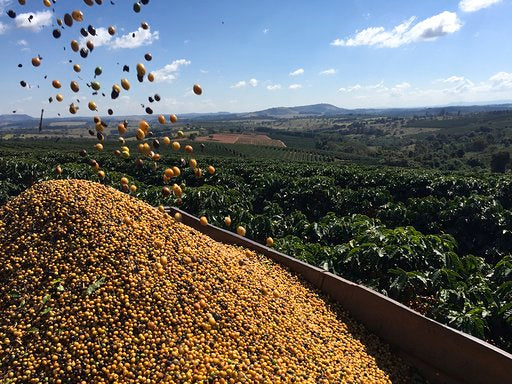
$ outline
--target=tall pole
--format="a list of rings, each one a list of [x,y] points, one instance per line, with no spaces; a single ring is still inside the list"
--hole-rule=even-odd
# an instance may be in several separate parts
[[[42,109],[41,112],[40,120],[39,125],[39,132],[43,131],[42,130],[43,117],[44,109]]]

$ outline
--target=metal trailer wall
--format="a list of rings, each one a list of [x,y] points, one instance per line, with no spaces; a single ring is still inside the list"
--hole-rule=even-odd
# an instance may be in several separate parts
[[[358,321],[370,331],[392,346],[393,350],[406,361],[413,366],[427,379],[433,383],[507,384],[512,382],[512,355],[481,340],[448,327],[428,318],[385,296],[362,286],[288,256],[231,232],[211,225],[203,226],[199,223],[199,219],[176,208],[172,207],[165,210],[171,214],[178,212],[183,215],[183,223],[209,236],[216,241],[246,247],[266,256],[296,273],[339,303]]]

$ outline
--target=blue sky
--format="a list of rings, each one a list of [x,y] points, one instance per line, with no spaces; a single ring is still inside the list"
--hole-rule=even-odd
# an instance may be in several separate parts
[[[16,0],[0,0],[0,35],[1,75],[0,113],[19,112],[37,116],[43,107],[48,115],[69,116],[68,107],[73,101],[80,106],[79,115],[96,114],[87,110],[87,102],[93,100],[103,116],[111,107],[115,114],[144,114],[141,104],[150,105],[156,113],[174,113],[259,110],[270,107],[326,103],[348,108],[411,107],[512,100],[512,45],[509,40],[512,35],[512,0],[435,0],[407,1],[403,0],[289,1],[192,0],[182,1],[151,0],[138,14],[132,10],[133,1],[119,0],[89,7],[81,0],[58,0],[53,8],[46,8],[41,0],[27,0],[27,5],[21,7]],[[80,28],[91,24],[98,30],[94,51],[84,60],[70,49],[70,41],[77,38],[83,46],[87,39],[80,39]],[[83,10],[84,21],[64,30],[60,39],[51,37],[57,19],[76,9]],[[95,66],[102,66],[103,74],[97,78],[108,97],[93,96],[86,83],[92,81]],[[139,61],[157,76],[155,83],[138,83],[134,68]],[[116,100],[108,98],[113,83],[119,83],[122,77],[127,77],[133,86]],[[64,102],[48,104],[48,98],[57,94],[50,82],[55,79],[61,80]],[[194,83],[200,83],[204,91],[200,97],[191,92]],[[31,58],[38,55],[44,57],[39,68],[32,67]],[[77,95],[68,87],[73,79],[82,87]],[[150,104],[147,97],[158,93],[163,100]],[[74,62],[83,66],[79,77],[72,70]],[[106,29],[111,25],[116,27],[116,35],[111,38]],[[139,28],[142,21],[150,23],[149,31]],[[5,14],[12,9],[18,14],[15,20]],[[152,53],[153,61],[144,61],[144,53]],[[130,73],[121,72],[124,64],[130,65]],[[20,87],[20,80],[26,81],[31,87]]]

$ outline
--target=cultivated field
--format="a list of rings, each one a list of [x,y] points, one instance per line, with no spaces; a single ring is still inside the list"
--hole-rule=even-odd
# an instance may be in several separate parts
[[[202,142],[214,142],[232,144],[243,144],[260,145],[280,147],[287,147],[281,140],[276,140],[272,139],[266,135],[245,133],[241,134],[220,133],[218,134],[214,134],[207,136],[201,136],[196,138],[195,141]]]

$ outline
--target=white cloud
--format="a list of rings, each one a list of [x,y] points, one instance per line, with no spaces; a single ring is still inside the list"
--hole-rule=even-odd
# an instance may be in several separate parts
[[[402,90],[407,89],[411,87],[411,84],[407,82],[403,82],[401,83],[397,84],[393,87],[396,89],[398,89]]]
[[[395,84],[390,90],[390,95],[396,97],[400,97],[404,95],[405,91],[411,88],[411,84],[407,82],[403,82],[401,83]]]
[[[396,26],[391,30],[387,30],[383,27],[370,27],[356,33],[354,36],[347,39],[336,39],[329,44],[335,46],[370,46],[394,48],[413,43],[418,42],[435,40],[439,37],[454,33],[462,27],[462,24],[455,12],[444,11],[444,12],[423,20],[413,25],[416,17],[412,17],[400,24]]]
[[[141,47],[142,46],[151,45],[154,41],[159,39],[159,31],[151,32],[151,29],[144,30],[141,26],[136,31],[130,32],[113,40],[110,46],[114,49],[129,48],[129,49]],[[135,37],[132,35],[135,34]]]
[[[139,27],[137,31],[130,32],[124,35],[115,38],[108,33],[108,29],[104,27],[96,28],[96,36],[89,35],[88,37],[80,37],[80,45],[84,46],[89,40],[93,43],[95,48],[103,46],[107,46],[110,49],[130,49],[137,48],[142,46],[151,45],[154,41],[159,39],[159,31],[151,32],[151,29],[145,30]]]
[[[242,80],[243,81],[239,81],[235,84],[230,87],[232,88],[241,88],[246,86],[247,85],[246,81]]]
[[[289,89],[293,90],[297,90],[302,88],[302,85],[300,84],[291,84],[289,87]]]
[[[0,35],[4,33],[5,33],[5,32],[7,29],[7,25],[1,22],[0,23]]]
[[[500,91],[505,90],[511,90],[512,88],[512,73],[502,72],[500,72],[490,77],[489,82],[491,89]]]
[[[447,93],[463,93],[474,88],[475,84],[470,80],[462,76],[452,76],[445,79],[439,79],[435,82],[439,83],[446,84],[448,88],[444,88],[443,91]]]
[[[102,46],[109,45],[112,41],[113,37],[109,34],[107,28],[101,27],[97,28],[96,29],[96,34],[95,36],[89,35],[87,38],[83,37],[80,38],[80,45],[85,46],[85,45],[89,40],[93,43],[95,48]]]
[[[180,67],[190,65],[191,61],[184,59],[176,60],[160,69],[153,72],[155,76],[155,82],[167,82],[169,83],[175,80],[180,68]]]
[[[390,89],[384,85],[384,81],[382,81],[376,84],[366,86],[365,88],[370,91],[379,93],[380,92],[386,92]]]
[[[28,42],[26,40],[22,39],[18,40],[16,43],[16,45],[21,46],[27,46],[28,44]]]
[[[319,75],[333,75],[337,73],[337,70],[333,68],[332,68],[319,72]]]
[[[248,81],[243,80],[239,81],[230,87],[231,88],[242,88],[247,86],[248,85],[255,87],[258,85],[258,80],[252,78]]]
[[[5,9],[12,1],[13,0],[0,0],[0,14],[3,14]]]
[[[488,7],[494,4],[501,2],[501,0],[461,0],[459,3],[459,7],[462,11],[467,12],[474,12]]]
[[[42,12],[24,13],[18,14],[15,20],[16,26],[19,28],[24,28],[29,29],[35,32],[40,30],[44,27],[52,25],[52,13],[49,11],[40,11]],[[29,16],[33,16],[33,18],[29,21]]]
[[[350,93],[356,91],[357,91],[363,88],[360,84],[356,84],[356,85],[348,87],[342,87],[338,89],[338,92],[345,92]]]
[[[243,88],[249,85],[252,87],[257,87],[258,85],[258,80],[254,79],[250,79],[249,81],[241,80],[238,82],[232,85],[230,88]]]
[[[266,86],[267,90],[273,91],[276,90],[280,90],[282,88],[280,84],[271,84]]]
[[[444,79],[440,79],[436,80],[436,82],[445,83],[450,83],[448,84],[457,83],[464,79],[464,77],[460,76],[452,76]]]
[[[200,69],[200,73],[205,74],[206,74],[210,72],[208,70]]]
[[[265,28],[262,32],[264,33],[262,34],[266,34],[271,30],[269,28]]]
[[[356,84],[352,86],[339,88],[337,92],[349,93],[369,91],[369,93],[376,94],[390,92],[395,93],[393,94],[401,93],[405,90],[411,87],[411,86],[408,82],[404,82],[396,84],[390,88],[384,85],[384,81],[375,84],[365,85]]]
[[[344,87],[339,89],[338,102],[349,108],[368,107],[420,107],[432,105],[456,105],[460,103],[490,103],[502,100],[509,100],[512,89],[512,72],[506,72],[502,71],[494,74],[486,79],[476,82],[462,75],[454,75],[439,79],[432,80],[430,86],[422,87],[415,87],[406,81],[387,86],[383,81],[377,84],[363,85],[358,84]]]
[[[304,69],[302,68],[300,68],[296,70],[289,73],[290,76],[298,76],[304,74]]]

